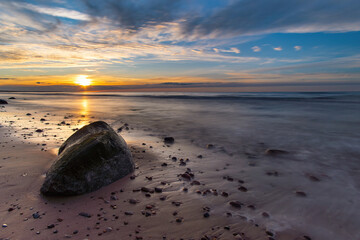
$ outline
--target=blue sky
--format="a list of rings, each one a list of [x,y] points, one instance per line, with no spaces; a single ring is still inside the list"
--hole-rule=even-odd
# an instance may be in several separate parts
[[[57,90],[70,89],[79,77],[91,80],[93,89],[142,88],[177,87],[181,84],[189,88],[210,88],[224,90],[231,88],[237,91],[245,91],[360,90],[360,2],[353,0],[340,1],[336,0],[208,0],[121,0],[88,0],[70,1],[60,0],[46,1],[0,0],[0,90]]]

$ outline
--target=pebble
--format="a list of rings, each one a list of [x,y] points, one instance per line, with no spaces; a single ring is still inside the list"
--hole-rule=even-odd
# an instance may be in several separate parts
[[[167,144],[173,144],[175,140],[173,137],[165,137],[164,139],[164,143]]]
[[[241,186],[237,189],[243,192],[247,192],[248,190],[246,187],[242,186]]]
[[[51,224],[46,227],[49,229],[54,228],[56,226],[53,224]]]
[[[206,218],[210,217],[210,214],[207,212],[206,211],[203,215],[204,218]]]
[[[93,215],[83,212],[80,212],[79,215],[85,217],[89,218]]]
[[[229,204],[233,207],[237,208],[241,208],[241,207],[243,204],[241,202],[237,201],[231,201]]]
[[[35,220],[36,219],[40,218],[40,214],[37,212],[35,213],[33,213],[32,216]]]
[[[307,195],[305,192],[301,191],[297,191],[295,192],[297,196],[302,197],[306,197]]]
[[[8,225],[6,224],[2,224],[3,229],[4,228],[8,227]]]

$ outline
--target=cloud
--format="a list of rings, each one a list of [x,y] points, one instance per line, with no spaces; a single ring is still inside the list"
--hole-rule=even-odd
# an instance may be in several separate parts
[[[297,51],[299,51],[303,48],[300,46],[294,46],[294,49]]]
[[[251,0],[238,0],[227,6],[217,11],[210,15],[199,15],[186,21],[183,26],[183,34],[216,37],[227,35],[247,35],[277,33],[286,33],[290,32],[294,33],[317,32],[335,32],[360,31],[360,1],[356,0],[339,1],[337,0],[280,0],[259,0],[255,1]]]
[[[100,1],[96,0],[83,0],[88,12],[94,19],[99,18],[105,18],[110,20],[112,24],[114,24],[124,29],[134,30],[138,30],[143,27],[156,25],[173,21],[179,18],[179,12],[181,12],[181,4],[185,1],[181,0],[156,0],[140,1],[124,0],[120,1],[116,0],[104,0]]]
[[[272,48],[276,51],[282,51],[283,50],[281,46],[277,47]]]
[[[225,49],[213,48],[213,51],[217,53],[223,52],[224,53],[234,53],[239,54],[241,52],[238,48],[234,47],[233,47],[229,49]]]
[[[74,10],[68,10],[70,9],[56,7],[54,8],[41,6],[37,6],[33,4],[25,3],[26,4],[22,3],[23,4],[16,4],[19,8],[23,8],[40,13],[41,13],[57,17],[61,17],[71,19],[85,21],[90,21],[91,19],[92,18],[88,15]]]
[[[254,51],[252,52],[260,52],[261,50],[261,48],[257,46],[253,46],[251,49]]]

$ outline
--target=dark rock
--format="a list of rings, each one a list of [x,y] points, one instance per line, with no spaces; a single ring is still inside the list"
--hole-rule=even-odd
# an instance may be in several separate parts
[[[207,212],[206,211],[203,215],[204,218],[206,218],[210,217],[210,214]]]
[[[241,202],[237,201],[231,201],[229,204],[233,207],[237,208],[241,208],[241,207],[243,204]]]
[[[162,193],[163,191],[163,189],[161,188],[155,187],[154,189],[156,193]]]
[[[59,154],[58,158],[53,164],[48,172],[44,183],[41,189],[42,193],[48,195],[77,195],[93,191],[111,183],[131,173],[134,169],[134,164],[132,160],[131,153],[124,139],[117,134],[109,125],[102,121],[98,121],[90,124],[82,128],[76,132],[63,143],[59,149]]]
[[[310,237],[305,235],[305,236],[302,237],[307,240],[312,240]]]
[[[288,151],[276,149],[267,149],[265,152],[265,154],[271,156],[275,156],[289,153]]]
[[[35,213],[32,214],[32,215],[34,219],[36,219],[40,218],[40,214],[37,212]]]
[[[9,97],[8,99],[12,100],[17,98],[13,97]]]
[[[54,228],[56,226],[53,224],[51,224],[46,227],[49,229]]]
[[[243,192],[247,192],[249,190],[245,187],[243,186],[239,186],[241,187],[238,187],[238,191],[239,190]]]
[[[0,105],[4,104],[8,104],[8,102],[2,99],[0,99]]]
[[[79,216],[81,216],[89,218],[93,215],[90,214],[85,212],[81,212],[80,211]]]
[[[206,147],[208,149],[213,149],[214,147],[214,145],[212,144],[207,144]]]
[[[164,139],[164,143],[167,144],[173,144],[175,140],[174,139],[173,137],[165,137]]]
[[[40,133],[44,131],[41,129],[37,129],[35,132]]]
[[[301,191],[295,191],[295,194],[300,197],[306,197],[307,195],[305,192]]]
[[[310,175],[308,176],[310,180],[316,182],[320,181],[321,180],[317,177],[312,175]]]

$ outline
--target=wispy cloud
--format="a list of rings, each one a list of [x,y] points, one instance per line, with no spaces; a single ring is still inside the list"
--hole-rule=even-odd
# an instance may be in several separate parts
[[[253,46],[252,48],[253,52],[260,52],[261,50],[261,48],[257,46]]]
[[[276,51],[282,51],[283,50],[281,46],[277,47],[272,48]]]
[[[90,21],[91,17],[87,14],[79,12],[74,10],[70,10],[65,8],[53,7],[54,8],[49,7],[39,6],[33,4],[27,3],[23,3],[19,4],[15,3],[16,7],[23,8],[40,13],[49,15],[57,17],[61,17],[71,19],[85,21]]]
[[[300,46],[294,46],[294,49],[297,51],[299,51],[303,48]]]

